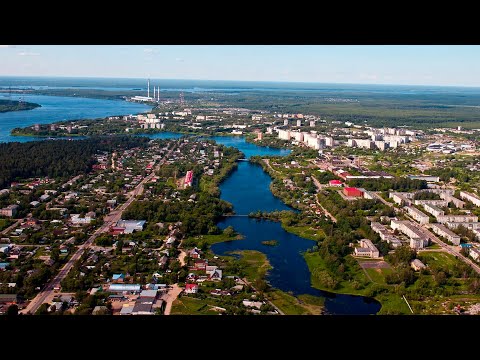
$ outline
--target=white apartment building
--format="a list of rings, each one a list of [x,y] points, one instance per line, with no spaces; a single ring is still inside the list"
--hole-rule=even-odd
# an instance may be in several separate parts
[[[476,194],[463,191],[460,192],[460,197],[465,200],[467,200],[473,203],[474,205],[479,206],[480,206],[480,197],[477,195]]]
[[[432,224],[431,228],[434,233],[445,238],[451,242],[456,245],[460,245],[460,236],[453,232],[445,226],[442,224]]]
[[[425,224],[429,223],[429,216],[424,213],[416,208],[412,206],[408,206],[404,208],[406,209],[408,214],[414,219],[421,224]]]

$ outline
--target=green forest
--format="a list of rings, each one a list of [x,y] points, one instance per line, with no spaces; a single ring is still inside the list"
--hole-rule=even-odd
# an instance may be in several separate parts
[[[0,100],[0,113],[4,112],[17,111],[26,110],[30,110],[39,107],[41,107],[41,105],[34,103],[20,101],[10,100]]]
[[[17,142],[0,144],[0,187],[9,186],[11,182],[33,177],[42,177],[47,176],[53,178],[59,177],[62,178],[73,176],[80,173],[89,172],[95,162],[93,155],[99,151],[111,151],[118,148],[131,148],[140,146],[144,146],[148,143],[149,139],[141,137],[117,136],[115,137],[99,137],[82,140],[73,141],[65,140],[56,140],[36,142],[19,143]]]

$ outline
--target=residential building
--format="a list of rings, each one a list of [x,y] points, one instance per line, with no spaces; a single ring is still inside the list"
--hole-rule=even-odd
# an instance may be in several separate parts
[[[467,200],[473,203],[474,205],[479,206],[480,206],[480,197],[477,195],[473,193],[470,193],[465,191],[461,191],[460,193],[460,197],[465,200]]]
[[[408,175],[408,178],[411,180],[423,180],[427,182],[438,182],[440,181],[440,177],[439,176],[421,175]]]
[[[456,245],[460,245],[460,241],[461,237],[452,231],[442,224],[438,224],[434,223],[436,224],[432,224],[431,228],[434,233],[445,238],[451,242]]]
[[[8,205],[7,207],[0,209],[0,215],[2,215],[6,217],[15,217],[18,212],[19,206],[20,205],[13,204],[12,205]]]
[[[415,271],[419,271],[426,268],[426,265],[422,263],[419,259],[415,259],[411,262],[411,266]]]
[[[445,213],[442,209],[436,206],[429,203],[424,203],[423,205],[422,203],[424,210],[436,217],[443,216]]]
[[[480,249],[472,247],[469,250],[469,254],[472,259],[476,261],[480,261]]]
[[[404,208],[406,209],[408,214],[419,223],[421,224],[425,224],[429,223],[429,216],[424,213],[416,208],[412,206],[408,206]]]
[[[190,283],[185,285],[185,293],[188,294],[194,294],[198,292],[198,285],[196,284],[190,284]]]
[[[436,218],[438,223],[457,222],[478,222],[478,217],[473,215],[445,215],[441,216],[437,216]]]
[[[412,204],[412,202],[410,199],[410,195],[409,193],[391,192],[389,194],[389,198],[392,198],[395,203],[401,206],[408,205],[408,206]],[[412,196],[411,196],[412,198],[414,197]]]
[[[427,247],[429,243],[429,237],[419,228],[413,222],[409,221],[392,220],[390,225],[392,229],[400,231],[406,235],[410,238],[410,247],[415,249]]]

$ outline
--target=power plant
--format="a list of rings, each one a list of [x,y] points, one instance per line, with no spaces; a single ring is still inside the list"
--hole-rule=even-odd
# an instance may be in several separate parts
[[[150,79],[147,79],[147,96],[135,96],[130,99],[130,100],[134,101],[147,102],[160,102],[160,87],[157,87],[153,86],[153,97],[150,97]]]

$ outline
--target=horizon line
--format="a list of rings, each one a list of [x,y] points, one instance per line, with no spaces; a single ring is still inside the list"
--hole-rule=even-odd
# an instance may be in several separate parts
[[[102,76],[78,76],[56,75],[0,75],[0,77],[21,78],[66,78],[89,79],[131,79],[140,80],[144,79],[145,81],[148,79],[162,81],[160,80],[189,81],[209,81],[216,82],[223,81],[227,82],[264,83],[291,84],[328,84],[349,85],[382,86],[409,86],[416,87],[414,86],[423,87],[452,87],[475,88],[480,88],[480,85],[468,85],[424,84],[409,84],[387,83],[363,83],[341,82],[330,82],[308,81],[292,81],[270,80],[246,80],[224,79],[190,79],[168,78],[137,77]]]

